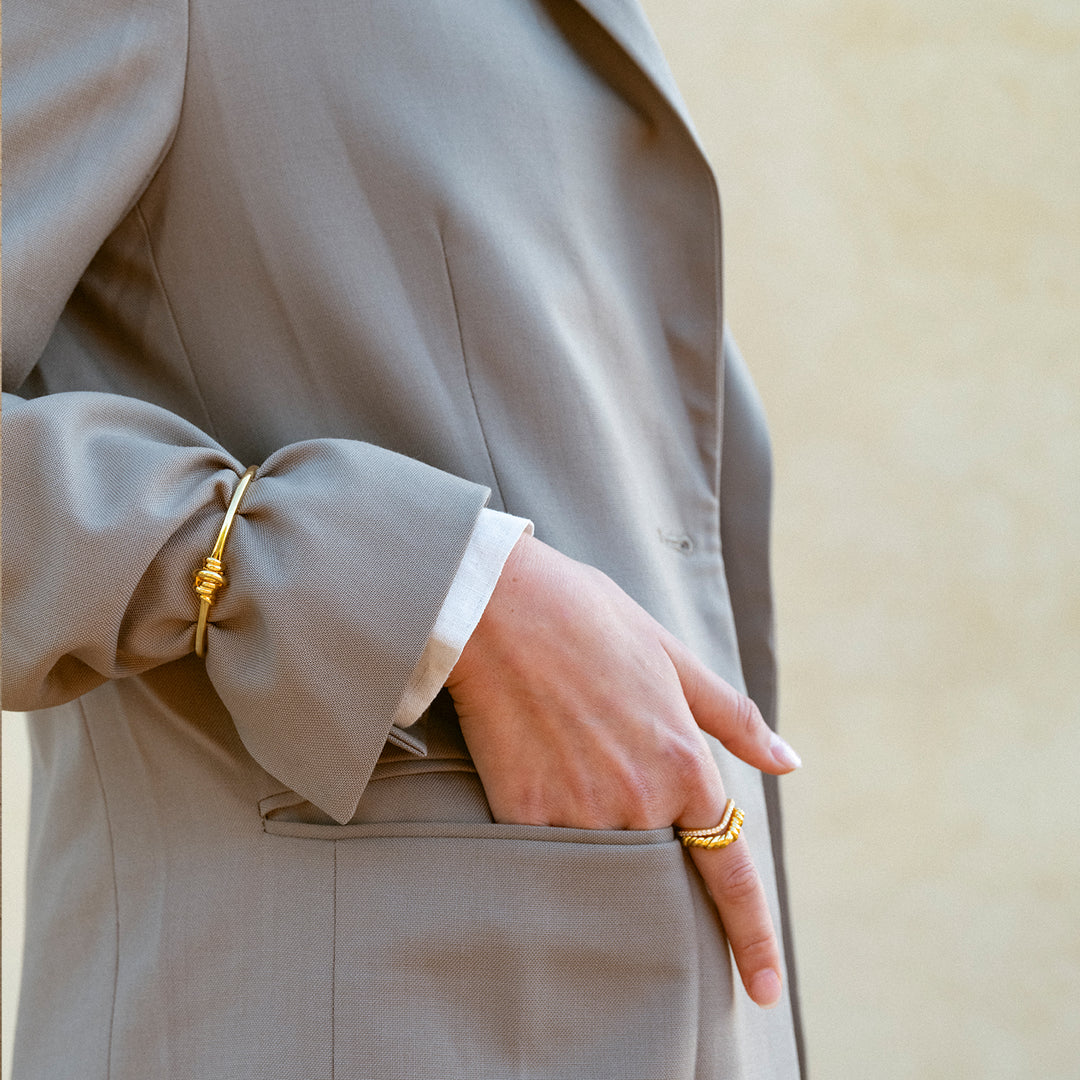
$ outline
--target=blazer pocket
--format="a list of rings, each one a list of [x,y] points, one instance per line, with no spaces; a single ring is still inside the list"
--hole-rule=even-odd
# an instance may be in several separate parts
[[[357,820],[366,812],[362,806],[353,821],[345,825],[337,823],[293,791],[281,792],[261,800],[259,806],[264,832],[278,836],[336,841],[382,838],[452,838],[482,840],[509,840],[613,846],[635,846],[674,843],[673,828],[649,830],[599,830],[498,823],[492,821],[484,799],[481,818],[469,814],[480,807],[469,800],[477,794],[483,798],[481,785],[474,769],[463,763],[460,768],[431,769],[422,774],[411,774],[407,789],[420,796],[423,788],[440,787],[453,792],[454,808],[462,820],[447,819],[448,808],[445,800],[435,811],[429,798],[417,798],[411,807],[422,819],[408,820],[386,817],[386,811],[401,804],[396,798],[388,807],[386,799],[379,799],[380,820]]]
[[[483,792],[469,764],[445,762],[441,770],[386,776],[373,782],[358,816],[413,811],[418,820],[355,820],[346,825],[311,819],[308,803],[285,791],[262,801],[263,829],[272,836],[325,844],[331,853],[334,1049],[335,1071],[344,1076],[375,1076],[392,1064],[391,1074],[418,1080],[462,1076],[482,1078],[689,1077],[695,1074],[701,1015],[721,1015],[731,1007],[733,987],[726,945],[695,873],[671,828],[651,830],[593,830],[495,823],[485,801],[470,809],[469,792]]]
[[[340,827],[334,847],[334,973],[335,1063],[339,1076],[373,1076],[390,1061],[393,1075],[414,1078],[572,1078],[693,1076],[699,1014],[700,934],[683,853],[671,830],[600,831],[487,823],[414,822]]]

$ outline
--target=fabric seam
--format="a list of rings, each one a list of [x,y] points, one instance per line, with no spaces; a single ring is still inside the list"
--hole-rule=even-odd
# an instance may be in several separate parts
[[[152,234],[142,208],[142,197],[134,207],[139,224],[144,236],[150,264],[158,290],[162,298],[190,375],[195,392],[203,412],[207,432],[220,442],[207,401],[194,366],[167,289],[160,271],[154,250]]]
[[[458,334],[460,353],[467,386],[473,406],[474,413],[485,450],[492,476],[494,487],[503,511],[507,509],[498,473],[494,461],[475,392],[468,362],[460,311],[456,296],[445,240],[441,230],[437,230],[439,242],[443,257],[446,276]]]
[[[694,999],[696,1015],[693,1030],[693,1064],[695,1073],[700,1069],[702,1013],[701,964],[701,929],[698,924],[698,908],[692,893],[691,875],[698,873],[685,849],[683,853],[684,859],[683,892],[692,927],[695,948],[693,949],[694,963]]]
[[[82,701],[77,699],[75,703],[79,711],[90,748],[95,771],[104,809],[109,846],[109,858],[113,889],[114,904],[115,956],[107,1048],[106,1079],[112,1076],[113,1038],[118,992],[120,949],[119,898],[113,830],[106,791],[101,772],[97,751],[91,731],[89,721]]]
[[[203,412],[207,432],[219,441],[205,395],[199,381],[167,290],[155,255],[151,231],[142,208],[143,200],[170,156],[184,110],[191,55],[191,0],[185,0],[185,44],[184,67],[180,90],[180,100],[175,124],[169,140],[150,178],[132,207],[145,239],[152,272],[189,371],[194,389]]]
[[[333,848],[333,878],[332,923],[333,927],[332,942],[331,985],[331,1045],[330,1080],[335,1080],[336,1058],[336,1005],[337,995],[336,972],[336,954],[338,930],[337,909],[338,886],[337,881],[338,846],[335,841]]]

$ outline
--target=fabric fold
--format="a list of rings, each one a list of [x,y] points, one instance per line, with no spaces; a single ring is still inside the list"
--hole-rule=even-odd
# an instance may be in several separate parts
[[[231,531],[225,561],[228,584],[213,607],[207,638],[207,671],[250,753],[272,775],[338,820],[349,821],[400,707],[489,493],[486,488],[370,444],[344,439],[314,439],[283,447],[261,464]],[[31,710],[67,702],[108,680],[137,674],[190,653],[198,607],[192,576],[213,543],[232,490],[245,466],[194,426],[159,407],[116,395],[71,392],[28,401],[4,395],[5,472],[4,533],[5,708]]]

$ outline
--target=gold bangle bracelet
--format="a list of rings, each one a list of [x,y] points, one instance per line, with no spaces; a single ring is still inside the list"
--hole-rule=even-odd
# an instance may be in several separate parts
[[[200,608],[195,636],[195,654],[204,658],[206,650],[206,636],[209,611],[215,601],[218,590],[227,584],[222,558],[229,533],[244,494],[255,475],[258,467],[252,466],[246,470],[233,493],[216,541],[212,550],[194,576],[194,590],[200,599]]]

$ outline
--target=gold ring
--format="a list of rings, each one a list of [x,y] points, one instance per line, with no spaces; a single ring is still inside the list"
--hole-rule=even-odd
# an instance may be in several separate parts
[[[711,849],[723,848],[735,842],[739,837],[745,818],[744,812],[734,804],[733,799],[727,799],[723,816],[718,824],[708,829],[676,829],[676,834],[684,846]]]

